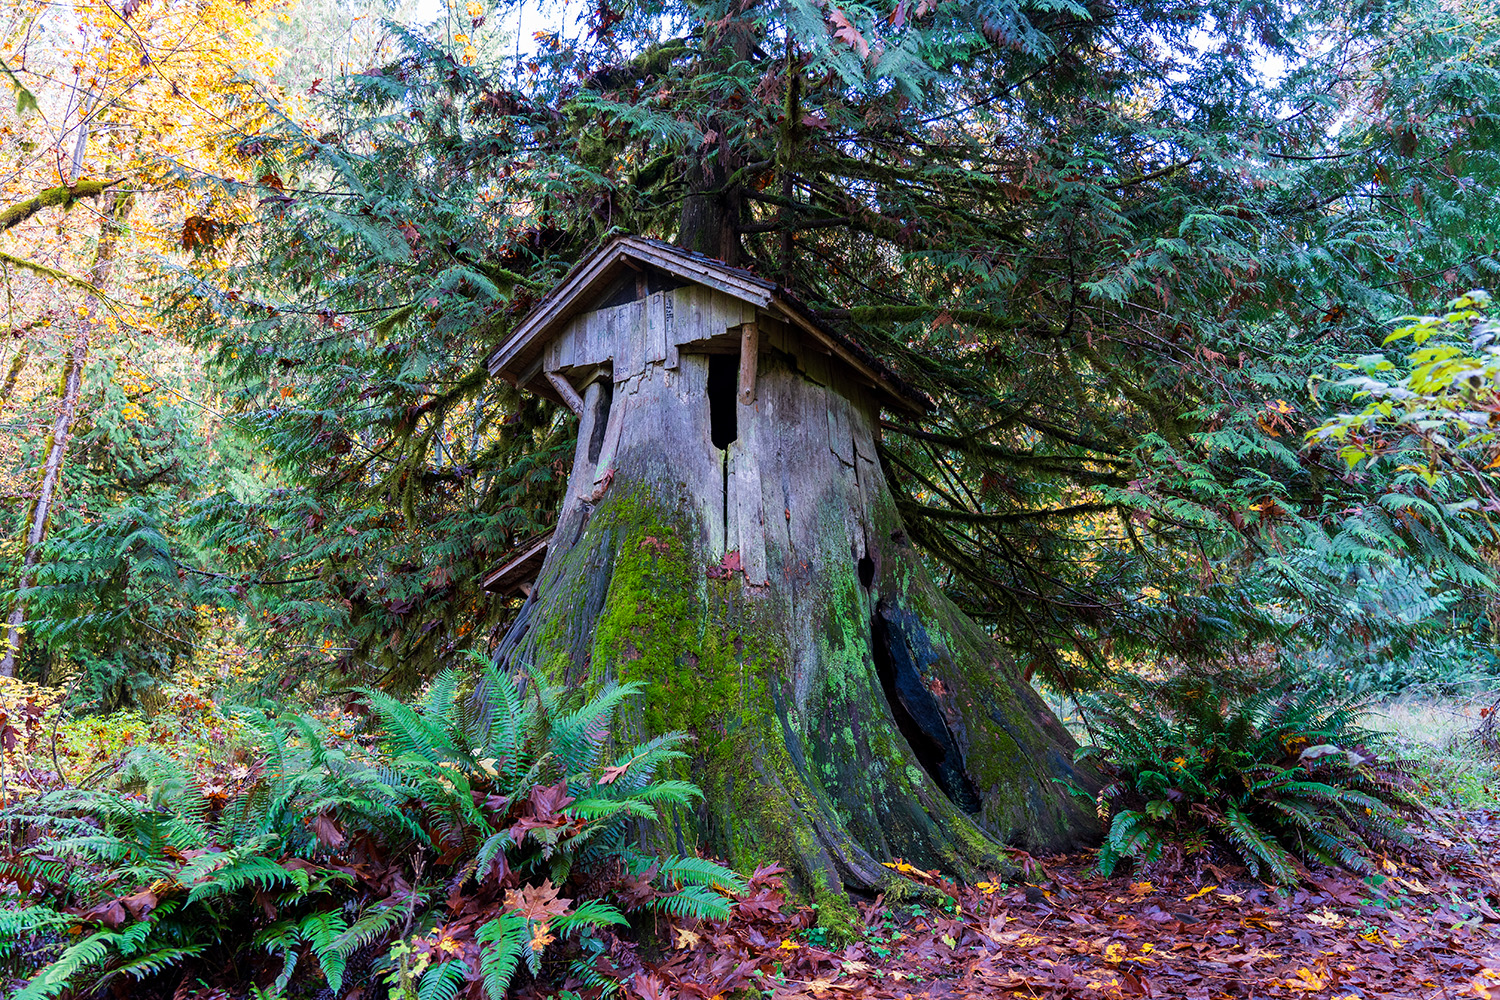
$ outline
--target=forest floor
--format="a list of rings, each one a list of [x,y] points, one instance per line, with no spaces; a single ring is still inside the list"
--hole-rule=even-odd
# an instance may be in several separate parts
[[[1172,859],[1133,876],[1103,878],[1095,872],[1093,853],[1021,860],[1035,866],[1022,882],[944,888],[952,900],[944,906],[893,904],[881,898],[860,907],[864,936],[845,947],[827,947],[808,912],[774,902],[780,895],[762,888],[727,926],[672,932],[679,950],[653,966],[657,984],[677,997],[714,996],[720,982],[741,981],[747,966],[761,970],[763,994],[782,998],[1158,997],[1221,999],[1263,997],[1500,999],[1500,763],[1471,738],[1495,694],[1481,693],[1466,697],[1407,697],[1380,703],[1366,721],[1415,763],[1417,785],[1430,811],[1412,847],[1383,855],[1370,875],[1322,869],[1291,891],[1278,891],[1209,852]]]
[[[1435,812],[1412,850],[1379,859],[1379,875],[1319,871],[1300,887],[1282,894],[1250,877],[1243,867],[1180,858],[1174,872],[1150,871],[1139,877],[1099,878],[1091,853],[1040,859],[1024,884],[956,889],[948,905],[889,905],[882,898],[861,907],[865,937],[840,949],[821,945],[808,913],[777,901],[779,893],[762,890],[728,924],[671,930],[679,948],[635,980],[642,997],[713,997],[721,984],[744,982],[749,968],[760,969],[760,993],[781,1000],[800,998],[1176,997],[1187,998],[1316,997],[1337,998],[1500,998],[1500,874],[1489,861],[1500,856],[1500,809]]]
[[[1033,859],[1017,855],[1023,873],[963,888],[890,860],[929,889],[921,903],[883,898],[859,904],[856,939],[835,945],[816,924],[817,913],[788,900],[775,871],[758,872],[728,923],[660,925],[659,950],[630,948],[620,964],[637,972],[621,995],[652,1000],[728,998],[1054,998],[1133,997],[1230,998],[1500,998],[1500,756],[1471,738],[1494,694],[1462,698],[1403,698],[1381,705],[1367,723],[1389,733],[1401,754],[1415,762],[1418,788],[1430,812],[1411,849],[1389,850],[1369,875],[1320,869],[1291,891],[1277,891],[1210,850],[1171,859],[1140,872],[1106,879],[1096,874],[1093,853]],[[17,698],[0,701],[11,717],[55,738],[30,749],[24,739],[1,756],[19,758],[0,771],[0,789],[40,774],[99,774],[135,746],[158,745],[182,756],[210,779],[232,763],[212,703],[185,695],[148,719],[138,713],[60,720],[30,708],[50,700],[15,684]]]

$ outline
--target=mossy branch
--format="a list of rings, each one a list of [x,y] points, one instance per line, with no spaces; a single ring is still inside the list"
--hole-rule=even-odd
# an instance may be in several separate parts
[[[0,261],[17,267],[24,268],[51,278],[65,282],[87,291],[96,296],[102,301],[112,301],[102,290],[85,279],[70,273],[0,251]]]
[[[44,209],[61,205],[67,207],[74,201],[81,198],[98,196],[106,190],[122,182],[124,177],[111,180],[81,180],[74,186],[58,186],[44,191],[0,212],[0,230],[7,230],[25,221]]]

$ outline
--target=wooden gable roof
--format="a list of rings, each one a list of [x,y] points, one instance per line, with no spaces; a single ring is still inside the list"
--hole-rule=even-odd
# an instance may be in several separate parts
[[[686,283],[700,284],[735,298],[786,322],[788,329],[800,333],[817,349],[839,359],[855,378],[873,388],[884,405],[919,415],[932,407],[930,401],[850,340],[820,325],[803,305],[786,290],[743,269],[667,243],[641,237],[621,237],[583,260],[528,314],[508,340],[485,359],[489,373],[554,398],[556,390],[544,379],[533,383],[541,371],[547,345],[575,315],[600,308],[602,299],[627,273],[656,272]]]

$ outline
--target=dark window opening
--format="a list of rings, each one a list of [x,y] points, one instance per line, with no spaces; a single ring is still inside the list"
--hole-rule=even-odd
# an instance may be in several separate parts
[[[875,572],[875,565],[873,559],[866,553],[858,560],[857,569],[860,585],[868,590],[873,584]]]
[[[926,687],[913,661],[899,624],[890,623],[878,609],[872,620],[872,653],[881,685],[898,729],[911,748],[919,763],[951,801],[969,815],[978,813],[982,805],[979,793],[964,769],[962,757],[933,695]]]
[[[590,463],[598,462],[606,433],[612,398],[612,386],[610,382],[601,380],[599,384],[601,389],[594,407],[593,420],[588,446],[587,459]]]
[[[689,283],[672,275],[649,270],[645,272],[629,272],[618,279],[601,295],[597,309],[605,309],[638,301],[648,295],[681,287]]]
[[[708,356],[707,394],[709,399],[711,440],[715,447],[722,450],[738,438],[737,424],[738,408],[737,394],[740,360],[737,352],[732,354],[714,354]]]

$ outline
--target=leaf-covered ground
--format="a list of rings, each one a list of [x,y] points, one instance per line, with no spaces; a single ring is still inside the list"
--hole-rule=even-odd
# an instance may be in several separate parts
[[[779,998],[806,997],[1123,997],[1246,998],[1252,997],[1415,998],[1500,997],[1500,878],[1490,861],[1500,855],[1500,810],[1437,814],[1412,853],[1381,859],[1382,874],[1372,877],[1327,871],[1313,873],[1303,887],[1282,894],[1250,878],[1243,868],[1191,862],[1174,873],[1104,879],[1093,874],[1090,854],[1043,859],[1023,884],[955,888],[928,877],[952,901],[945,905],[890,905],[883,898],[861,907],[865,938],[843,948],[820,947],[812,913],[787,903],[774,877],[762,873],[728,925],[666,927],[677,948],[654,961],[641,961],[626,992],[643,997],[712,997],[752,986]],[[618,971],[626,971],[634,957],[620,954]]]

